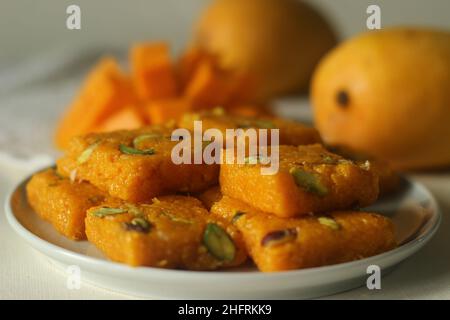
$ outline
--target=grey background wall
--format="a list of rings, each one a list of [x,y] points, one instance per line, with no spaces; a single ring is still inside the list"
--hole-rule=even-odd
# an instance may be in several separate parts
[[[192,23],[201,9],[209,0],[56,0],[0,0],[0,67],[14,63],[28,56],[59,47],[70,49],[90,46],[107,47],[126,47],[132,42],[144,39],[167,39],[177,48],[181,47],[189,37]],[[450,0],[309,0],[330,17],[343,37],[348,37],[365,29],[366,9],[369,4],[379,4],[382,10],[382,27],[398,24],[417,24],[439,26],[450,29]],[[70,31],[65,28],[66,7],[71,4],[80,5],[82,12],[82,29],[78,31]]]

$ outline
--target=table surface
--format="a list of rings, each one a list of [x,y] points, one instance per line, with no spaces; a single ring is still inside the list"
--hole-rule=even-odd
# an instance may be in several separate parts
[[[382,278],[382,286],[381,290],[370,291],[364,287],[327,297],[329,299],[450,299],[450,251],[447,246],[450,242],[450,196],[450,172],[436,172],[438,173],[417,174],[410,176],[426,185],[436,197],[442,210],[443,218],[441,227],[433,239],[419,252],[401,264],[390,273]],[[0,299],[133,299],[133,297],[101,289],[83,282],[80,288],[71,290],[67,288],[67,275],[51,264],[46,257],[35,251],[17,236],[10,227],[2,210],[0,217]],[[0,194],[3,202],[8,191],[26,175],[28,171],[3,163],[0,166]]]

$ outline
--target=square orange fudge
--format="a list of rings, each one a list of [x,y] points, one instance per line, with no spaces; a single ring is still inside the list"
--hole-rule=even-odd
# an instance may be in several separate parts
[[[239,201],[223,195],[221,200],[213,205],[211,214],[224,218],[236,226],[242,234],[247,250],[257,266],[261,271],[270,272],[322,266],[346,262],[372,256],[393,249],[396,245],[394,227],[390,219],[373,213],[354,211],[339,211],[331,212],[325,215],[309,215],[297,218],[284,219],[258,210]]]
[[[154,126],[131,131],[120,131],[105,133],[85,135],[72,139],[64,157],[57,161],[58,172],[66,176],[74,175],[78,179],[88,181],[102,190],[107,192],[112,196],[132,202],[143,202],[151,200],[154,196],[179,192],[200,192],[218,183],[219,166],[215,164],[175,164],[171,157],[172,149],[179,141],[171,141],[172,127]]]
[[[279,144],[284,145],[304,145],[317,143],[321,143],[321,137],[316,129],[294,121],[278,118],[271,116],[265,116],[251,117],[235,115],[228,113],[223,108],[214,108],[216,109],[194,113],[188,113],[183,116],[178,123],[178,126],[193,131],[194,129],[194,121],[202,121],[202,127],[203,131],[210,129],[219,129],[225,138],[226,129],[269,129],[279,129]],[[270,141],[270,133],[268,133],[268,138]]]
[[[77,183],[79,182],[72,183],[69,179],[59,176],[54,169],[50,169],[35,174],[28,183],[26,187],[29,202],[31,206],[40,217],[50,222],[56,230],[65,236],[74,240],[81,240],[86,239],[84,221],[87,209],[100,204],[108,197],[105,194],[95,187],[86,182]]]
[[[261,170],[264,165],[259,160],[242,164],[234,162],[227,163],[226,158],[221,165],[220,176],[221,191],[225,195],[235,198],[263,211],[272,213],[281,217],[292,217],[309,213],[315,213],[366,206],[374,202],[378,195],[378,176],[371,170],[369,162],[358,164],[327,151],[323,146],[318,144],[306,146],[279,146],[279,169],[274,175],[262,175]],[[270,147],[267,152],[271,152]]]
[[[165,196],[154,199],[151,204],[143,204],[137,205],[114,200],[97,207],[89,208],[86,220],[86,232],[88,239],[112,260],[134,266],[146,266],[166,268],[180,268],[192,270],[211,270],[223,267],[230,267],[242,264],[246,259],[245,245],[240,234],[234,226],[221,218],[211,216],[198,199],[182,196]]]

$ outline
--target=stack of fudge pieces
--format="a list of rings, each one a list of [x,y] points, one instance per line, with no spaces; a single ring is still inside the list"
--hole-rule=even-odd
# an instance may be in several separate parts
[[[134,266],[145,266],[194,270],[212,270],[243,265],[249,256],[261,271],[269,272],[314,267],[350,261],[379,254],[396,247],[395,234],[392,222],[384,216],[359,210],[377,200],[380,187],[379,176],[368,161],[352,161],[330,152],[323,146],[318,132],[314,129],[292,121],[272,117],[248,118],[209,111],[185,115],[176,126],[194,131],[193,121],[202,120],[204,130],[215,127],[221,130],[239,128],[280,129],[279,170],[275,175],[261,175],[262,163],[186,164],[174,164],[171,157],[172,148],[179,142],[170,140],[174,124],[146,127],[138,130],[95,133],[73,138],[63,157],[57,161],[57,169],[49,169],[35,174],[27,185],[29,203],[37,213],[63,235],[74,240],[88,240],[112,260]]]

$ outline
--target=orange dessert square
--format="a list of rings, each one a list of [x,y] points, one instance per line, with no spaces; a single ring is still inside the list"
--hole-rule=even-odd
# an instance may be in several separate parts
[[[105,133],[91,134],[74,138],[71,142],[64,157],[57,161],[58,171],[65,176],[75,175],[76,179],[88,181],[100,189],[107,192],[112,196],[125,200],[135,202],[143,202],[151,200],[154,196],[179,192],[200,192],[218,183],[219,164],[174,164],[171,155],[173,147],[179,142],[171,140],[172,128],[161,126],[157,127],[153,126],[131,131],[118,131]]]
[[[56,173],[54,169],[50,169],[35,174],[28,183],[26,187],[29,202],[31,206],[39,216],[51,223],[58,232],[69,238],[76,240],[81,240],[86,239],[84,221],[87,209],[100,204],[108,197],[105,194],[95,187],[86,182],[72,182],[68,179],[60,176]]]
[[[298,218],[285,219],[263,212],[230,197],[225,196],[213,205],[211,210],[212,214],[223,218],[235,225],[242,234],[249,254],[261,271],[270,272],[322,266],[350,261],[372,256],[393,249],[396,245],[394,227],[392,223],[388,218],[372,213],[356,211],[339,211],[331,212],[325,215],[309,215]]]
[[[202,131],[209,129],[216,129],[220,130],[225,138],[226,129],[275,129],[279,129],[279,144],[284,145],[304,145],[318,143],[322,142],[320,136],[316,129],[291,120],[287,120],[270,116],[261,116],[253,117],[241,116],[227,112],[221,108],[216,108],[211,110],[185,114],[178,123],[179,127],[194,131],[194,121],[202,121]],[[270,143],[270,132],[268,134],[268,143]]]
[[[293,217],[298,215],[367,206],[374,202],[378,195],[378,176],[371,170],[369,161],[359,165],[327,151],[323,146],[317,144],[305,146],[279,146],[279,169],[274,175],[264,175],[261,170],[265,165],[258,160],[240,165],[234,162],[221,164],[220,175],[221,190],[223,194],[242,201],[265,212],[269,212],[281,217]],[[269,147],[268,153],[272,152]]]
[[[200,201],[192,197],[178,196],[164,196],[159,198],[155,198],[151,204],[131,204],[118,201],[111,201],[100,206],[89,209],[86,219],[86,232],[88,239],[112,260],[128,264],[132,266],[148,266],[166,268],[180,268],[192,270],[209,270],[240,265],[246,260],[246,253],[244,244],[240,234],[234,226],[219,217],[213,217],[205,210]]]

